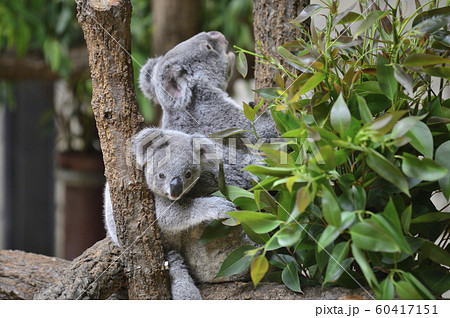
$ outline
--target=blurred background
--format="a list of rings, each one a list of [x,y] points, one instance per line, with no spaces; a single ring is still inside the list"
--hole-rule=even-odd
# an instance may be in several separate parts
[[[104,174],[99,142],[90,103],[92,89],[89,75],[88,56],[81,29],[76,19],[76,4],[74,0],[0,0],[0,249],[18,249],[72,260],[97,241],[105,237],[102,216]],[[228,38],[230,50],[234,45],[253,51],[252,0],[132,0],[133,12],[131,25],[135,78],[148,57],[164,54],[175,45],[201,31],[219,30]],[[158,105],[152,105],[137,89],[137,97],[141,112],[149,125],[158,125],[161,113]],[[248,101],[253,97],[245,95],[252,80],[236,80],[236,74],[230,86],[237,100]]]

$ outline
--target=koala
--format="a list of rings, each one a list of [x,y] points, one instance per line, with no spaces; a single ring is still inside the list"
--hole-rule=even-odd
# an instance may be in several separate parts
[[[258,140],[252,132],[252,125],[244,116],[242,107],[229,97],[225,90],[235,62],[235,55],[231,52],[227,53],[228,42],[220,32],[213,31],[208,33],[203,32],[177,45],[163,56],[149,59],[145,65],[141,68],[139,81],[142,92],[151,100],[160,104],[163,110],[162,128],[176,130],[191,134],[199,133],[207,136],[211,134],[231,128],[241,128],[250,131],[235,136],[248,138],[246,142],[238,137],[236,144],[237,162],[244,162],[248,164],[254,164],[257,160],[247,148],[245,143],[254,143]],[[254,124],[259,140],[264,140],[277,137],[277,132],[270,111],[266,111],[255,120]],[[237,185],[246,188],[251,188],[250,173],[241,171],[245,164],[240,167],[235,167],[229,171],[230,176]],[[225,151],[225,160],[231,150],[229,146]]]
[[[201,246],[197,244],[204,229],[213,219],[228,217],[224,213],[236,210],[235,205],[223,198],[209,196],[218,189],[216,160],[213,155],[214,149],[218,145],[199,135],[189,135],[182,132],[155,128],[147,128],[136,134],[133,140],[131,150],[135,157],[137,168],[143,170],[147,186],[154,193],[156,217],[161,231],[163,245],[168,258],[172,285],[173,299],[201,299],[201,295],[194,282],[211,282],[218,272],[223,261],[230,252],[249,240],[242,231],[237,231],[221,239],[213,241]],[[106,183],[104,195],[104,209],[105,227],[109,235],[116,245],[120,246],[117,236],[108,182]],[[241,279],[240,275],[226,279],[231,280]]]

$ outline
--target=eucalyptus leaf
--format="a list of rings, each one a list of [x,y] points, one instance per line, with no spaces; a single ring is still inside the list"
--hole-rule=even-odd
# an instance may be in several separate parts
[[[282,280],[285,285],[290,289],[296,292],[302,292],[296,263],[293,261],[286,266],[282,272]]]
[[[443,177],[439,180],[439,184],[443,192],[443,193],[447,200],[450,198],[450,159],[449,161],[450,155],[450,141],[447,141],[443,143],[437,148],[435,155],[435,159],[436,163],[437,163],[443,167],[447,168],[449,172]]]
[[[448,169],[444,168],[439,165],[434,161],[428,158],[424,158],[420,159],[417,157],[408,153],[403,153],[402,170],[408,177],[414,178],[427,181],[436,181],[440,179],[445,177],[449,171]]]
[[[236,67],[238,72],[245,78],[248,72],[248,66],[246,57],[244,53],[240,51],[236,60]]]
[[[425,33],[432,33],[440,29],[450,23],[450,7],[444,7],[426,11],[421,13],[414,19],[412,24],[413,28]]]
[[[380,252],[395,253],[400,252],[400,248],[393,239],[384,232],[375,227],[373,223],[365,222],[356,223],[351,229],[350,232],[353,241],[356,247],[369,251]]]
[[[234,212],[228,212],[227,214],[233,217],[248,225],[255,233],[261,234],[266,233],[278,227],[282,223],[274,215],[270,214],[257,212],[247,211],[238,211]]]
[[[373,10],[375,11],[371,11],[354,33],[353,37],[355,38],[357,37],[371,27],[373,27],[377,21],[378,21],[386,15],[389,12],[385,11]]]
[[[223,277],[238,274],[245,270],[249,266],[254,255],[251,251],[255,250],[255,247],[250,245],[243,245],[238,248],[230,253],[227,257],[222,264],[218,274],[217,273],[216,277]]]
[[[394,73],[394,69],[382,54],[378,54],[377,61],[377,76],[380,87],[384,94],[391,100],[393,100],[395,93],[397,89],[397,81]]]
[[[306,6],[301,12],[292,22],[300,24],[301,23],[305,21],[322,8],[320,5],[316,4],[310,4]]]
[[[341,134],[344,134],[349,127],[351,122],[351,114],[347,105],[341,93],[333,105],[330,112],[330,121],[333,128]]]
[[[261,255],[255,258],[254,258],[250,265],[250,272],[251,278],[255,287],[256,287],[265,275],[267,273],[269,266],[268,260],[266,259],[265,255]]]
[[[432,135],[430,130],[425,123],[419,121],[404,135],[411,139],[410,144],[417,150],[425,156],[432,159],[433,155],[434,144]]]

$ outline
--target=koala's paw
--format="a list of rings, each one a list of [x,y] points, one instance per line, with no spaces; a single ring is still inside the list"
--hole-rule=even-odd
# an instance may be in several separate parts
[[[237,209],[235,205],[231,202],[224,198],[218,197],[212,197],[215,199],[213,203],[212,201],[213,208],[217,213],[218,218],[223,219],[230,218],[230,216],[224,213],[229,212],[236,211]]]
[[[177,286],[172,285],[172,299],[175,300],[201,300],[203,299],[199,290],[195,285],[191,284],[185,284]]]

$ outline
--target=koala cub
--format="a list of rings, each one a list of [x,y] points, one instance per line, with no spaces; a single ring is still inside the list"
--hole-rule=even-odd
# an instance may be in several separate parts
[[[135,156],[137,167],[143,169],[147,185],[154,194],[156,217],[161,230],[163,245],[170,264],[170,274],[172,282],[172,293],[174,299],[201,299],[201,295],[192,278],[190,272],[198,282],[210,282],[219,271],[221,263],[230,252],[242,244],[246,237],[242,232],[231,234],[221,240],[210,242],[203,246],[197,244],[203,229],[214,219],[228,217],[223,213],[236,210],[235,206],[224,198],[208,196],[218,189],[216,160],[213,155],[217,145],[198,135],[188,135],[178,131],[164,130],[156,128],[146,128],[134,136],[132,151]],[[119,247],[114,220],[108,182],[105,187],[104,200],[105,198],[104,214],[107,233]]]
[[[202,32],[179,44],[163,56],[149,59],[140,72],[140,87],[143,93],[151,100],[158,102],[163,109],[162,128],[182,131],[190,134],[199,133],[207,136],[213,133],[225,130],[233,127],[252,130],[251,123],[244,117],[242,107],[230,98],[226,91],[235,61],[235,56],[233,52],[226,53],[228,42],[220,32],[213,31],[208,33]],[[266,111],[254,122],[259,138],[273,138],[277,136],[276,129],[270,112]],[[243,135],[255,143],[256,139],[253,133],[244,133]]]

